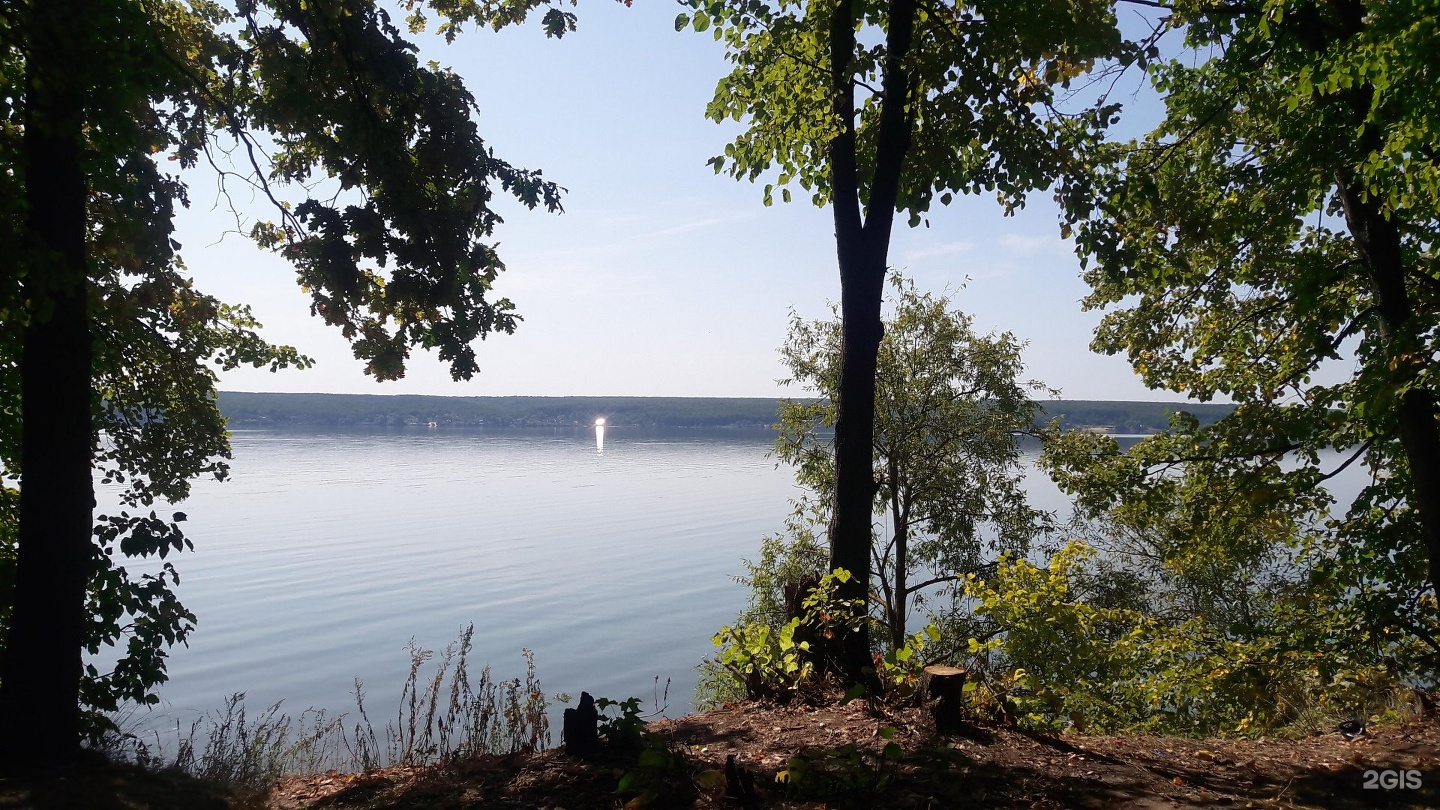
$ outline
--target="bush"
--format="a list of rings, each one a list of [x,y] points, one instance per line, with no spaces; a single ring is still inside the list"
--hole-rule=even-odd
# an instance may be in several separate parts
[[[1364,707],[1385,704],[1400,684],[1368,646],[1353,643],[1355,629],[1343,626],[1343,613],[1324,592],[1308,591],[1303,609],[1281,597],[1273,600],[1252,635],[1236,636],[1198,616],[1168,623],[1131,608],[1097,607],[1077,597],[1077,584],[1092,575],[1096,552],[1082,543],[1072,541],[1042,568],[1022,560],[1002,559],[992,579],[967,581],[966,594],[976,600],[976,612],[996,622],[1003,632],[986,642],[971,641],[972,652],[999,656],[1012,685],[1028,695],[1017,703],[1022,723],[1051,730],[1067,722],[1088,731],[1140,730],[1184,734],[1262,733],[1284,726],[1316,712],[1348,718]]]
[[[850,574],[841,568],[820,578],[819,584],[801,601],[803,614],[784,623],[777,629],[758,621],[722,628],[711,640],[720,649],[717,659],[720,666],[731,673],[743,688],[746,697],[789,701],[812,679],[819,666],[817,643],[836,636],[840,629],[855,629],[868,620],[863,599],[845,600],[837,596],[838,583],[849,582]]]

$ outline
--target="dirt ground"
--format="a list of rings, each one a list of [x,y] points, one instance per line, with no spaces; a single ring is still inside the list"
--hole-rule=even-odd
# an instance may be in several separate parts
[[[1351,740],[1336,732],[1300,739],[1229,740],[1067,735],[1051,739],[1006,728],[974,728],[964,734],[938,738],[919,710],[887,711],[856,701],[844,706],[815,707],[738,704],[710,713],[657,722],[650,728],[681,755],[653,770],[648,783],[667,782],[648,793],[637,786],[618,794],[615,786],[637,763],[634,753],[587,764],[558,752],[486,758],[450,766],[348,775],[335,773],[293,778],[276,787],[260,804],[267,810],[314,808],[533,808],[567,810],[655,807],[739,807],[808,810],[857,807],[934,808],[1128,808],[1139,810],[1182,808],[1440,808],[1440,723],[1430,720],[1368,730]],[[878,754],[890,741],[900,745],[903,755],[883,757]],[[723,777],[725,760],[736,758],[729,785]]]
[[[734,704],[717,711],[653,723],[650,752],[612,751],[589,763],[559,751],[484,757],[443,765],[289,777],[261,794],[242,796],[177,775],[148,773],[124,764],[95,768],[60,778],[0,780],[0,810],[79,808],[86,810],[258,810],[486,808],[501,810],[638,810],[642,808],[732,808],[768,810],[999,808],[1005,810],[1228,808],[1314,808],[1326,810],[1440,808],[1440,723],[1433,719],[1370,729],[1350,740],[1337,731],[1300,739],[1219,740],[1132,736],[1035,736],[1005,727],[974,727],[959,735],[938,736],[920,710],[889,710],[857,701],[841,706]]]

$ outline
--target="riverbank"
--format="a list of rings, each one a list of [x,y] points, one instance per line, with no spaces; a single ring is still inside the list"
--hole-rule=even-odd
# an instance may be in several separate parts
[[[689,785],[642,804],[640,790],[617,795],[615,773],[634,770],[633,760],[586,765],[556,752],[516,758],[494,757],[457,766],[359,775],[331,774],[285,780],[267,797],[266,810],[295,810],[317,806],[352,808],[488,807],[493,808],[737,807],[795,810],[878,807],[929,810],[960,807],[1060,810],[1064,808],[1321,808],[1333,810],[1440,807],[1440,725],[1432,720],[1375,729],[1348,741],[1338,732],[1291,740],[1186,739],[1145,736],[1038,736],[1003,727],[977,727],[964,735],[937,737],[919,710],[892,711],[855,701],[842,707],[768,706],[750,703],[654,724],[651,730],[684,755],[685,767],[671,775],[687,778]],[[725,763],[731,755],[756,787],[753,801],[726,796]],[[1379,780],[1386,773],[1418,772],[1419,787],[1383,789]],[[890,758],[878,754],[892,741],[904,752]],[[1364,787],[1369,771],[1376,771],[1375,788]]]
[[[259,793],[241,794],[172,773],[157,774],[117,765],[47,780],[0,780],[0,808],[131,808],[203,810],[299,810],[318,807],[405,810],[424,808],[545,808],[552,810],[745,807],[778,810],[885,807],[936,810],[961,806],[1042,810],[1066,808],[1320,808],[1336,810],[1440,807],[1440,725],[1434,718],[1369,729],[1350,740],[1336,730],[1296,739],[1198,739],[1145,736],[1030,735],[1007,727],[974,727],[963,735],[937,736],[918,709],[892,710],[855,701],[843,706],[733,704],[716,711],[652,723],[653,754],[613,753],[588,763],[553,749],[533,754],[489,755],[438,765],[289,776]],[[736,765],[727,784],[725,764],[732,756]],[[616,789],[629,775],[627,790]]]
[[[769,431],[779,418],[777,398],[653,397],[466,397],[360,394],[291,394],[221,391],[217,403],[232,428],[247,429],[305,428],[314,429],[357,428],[382,429],[416,428],[506,430],[565,427],[588,428],[601,416],[609,426],[657,429],[745,429]],[[1146,434],[1167,430],[1171,413],[1182,410],[1194,414],[1201,424],[1210,424],[1231,412],[1234,406],[1217,403],[1050,400],[1041,402],[1042,410],[1037,425],[1059,418],[1062,429],[1082,429],[1117,434]]]

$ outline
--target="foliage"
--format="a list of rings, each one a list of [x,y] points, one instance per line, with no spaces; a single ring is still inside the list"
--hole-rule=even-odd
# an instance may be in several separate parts
[[[1168,429],[1172,415],[1181,410],[1194,415],[1201,426],[1213,423],[1234,411],[1234,406],[1225,404],[1188,402],[1181,404],[1166,402],[1097,401],[1060,399],[1041,403],[1044,413],[1041,423],[1057,420],[1061,430],[1103,428],[1114,434],[1141,434],[1161,432]]]
[[[262,341],[248,307],[225,304],[192,288],[172,235],[175,210],[189,204],[188,180],[164,167],[212,169],[227,200],[236,183],[274,203],[276,221],[254,223],[250,235],[294,262],[315,313],[339,328],[377,379],[399,378],[411,346],[434,347],[459,379],[476,373],[473,340],[516,328],[512,303],[489,292],[503,266],[486,239],[500,220],[489,205],[497,187],[527,206],[559,211],[559,188],[536,172],[510,166],[484,145],[472,120],[476,103],[453,73],[422,65],[384,11],[368,0],[312,2],[238,0],[230,7],[208,0],[103,1],[59,32],[42,29],[21,3],[0,10],[0,80],[7,103],[0,105],[0,196],[7,213],[0,237],[9,255],[33,258],[35,237],[18,207],[25,198],[27,91],[35,87],[26,48],[46,47],[45,36],[86,43],[104,72],[77,72],[86,128],[81,161],[88,193],[86,237],[95,447],[92,464],[106,484],[119,484],[125,511],[98,519],[82,646],[94,655],[104,645],[124,648],[112,673],[88,667],[80,700],[102,713],[124,700],[153,702],[152,688],[164,680],[164,647],[184,640],[196,621],[170,590],[180,579],[169,562],[155,575],[130,574],[121,557],[159,555],[190,546],[174,523],[128,510],[183,499],[196,476],[225,477],[229,446],[216,401],[214,368],[307,366],[308,358]],[[39,275],[17,271],[0,282],[0,312],[9,328],[0,340],[0,411],[8,415],[0,439],[4,482],[19,481],[21,335],[49,317],[48,292],[27,286]],[[0,498],[0,625],[10,624],[18,514],[12,486]],[[513,3],[485,4],[498,26]]]
[[[168,555],[191,546],[177,525],[186,517],[177,511],[167,523],[153,511],[131,514],[160,500],[176,503],[187,497],[192,478],[205,475],[222,481],[228,474],[229,447],[224,420],[216,405],[215,371],[240,366],[305,367],[311,362],[288,347],[272,346],[257,337],[258,324],[244,307],[232,307],[200,294],[178,272],[156,270],[148,279],[126,286],[117,274],[97,283],[103,290],[96,312],[97,345],[94,465],[104,485],[117,485],[122,511],[96,517],[94,556],[89,581],[85,649],[93,656],[106,646],[122,651],[110,672],[88,665],[81,695],[91,723],[103,725],[103,715],[125,701],[155,703],[152,688],[165,681],[165,647],[185,641],[196,620],[173,593],[180,576],[169,561],[155,574],[132,573],[122,560]],[[0,626],[7,626],[12,597],[18,518],[18,489],[5,484],[0,502]],[[6,484],[19,480],[19,418],[0,435],[0,459]],[[10,353],[0,386],[0,410],[20,413],[15,346],[5,341],[0,347]],[[105,243],[114,250],[112,265],[119,270],[127,247]]]
[[[1124,457],[1099,444],[1075,449],[1089,480],[1071,483],[1113,501],[1182,460],[1209,465],[1216,492],[1243,492],[1242,514],[1260,499],[1324,506],[1320,484],[1351,463],[1370,471],[1370,483],[1336,513],[1318,574],[1364,593],[1352,606],[1371,631],[1403,631],[1434,639],[1434,585],[1440,563],[1440,443],[1435,368],[1440,302],[1435,246],[1440,224],[1434,154],[1440,140],[1434,117],[1436,31],[1434,3],[1269,1],[1251,4],[1178,4],[1160,29],[1183,35],[1185,48],[1175,59],[1150,65],[1149,79],[1165,100],[1165,119],[1143,138],[1091,152],[1087,170],[1068,178],[1060,194],[1092,290],[1084,305],[1107,311],[1092,346],[1106,353],[1124,353],[1149,386],[1188,393],[1202,401],[1224,396],[1238,403],[1234,413],[1214,425],[1183,424],[1173,435],[1147,440]],[[1341,451],[1343,461],[1322,466],[1322,450]]]
[[[184,640],[196,621],[173,594],[179,576],[168,562],[159,574],[132,574],[122,560],[177,551],[188,544],[174,524],[184,519],[180,512],[168,526],[153,513],[130,515],[128,509],[150,507],[158,498],[174,503],[187,497],[191,479],[203,475],[225,478],[229,453],[224,421],[215,405],[215,371],[246,365],[272,368],[305,367],[311,362],[291,348],[268,344],[257,335],[259,326],[247,307],[227,305],[194,289],[176,253],[168,217],[186,200],[183,186],[147,156],[147,148],[121,157],[120,165],[92,172],[90,245],[94,389],[95,470],[104,484],[121,486],[117,496],[128,511],[97,520],[83,646],[93,655],[106,645],[122,651],[109,673],[88,666],[81,694],[93,724],[122,701],[153,702],[152,687],[164,681],[164,647]],[[15,575],[21,430],[20,373],[21,336],[30,317],[23,305],[23,273],[6,274],[0,288],[0,311],[8,327],[0,343],[0,413],[6,414],[0,442],[0,629],[9,625]],[[0,165],[19,168],[25,117],[24,105],[6,104],[1,111]],[[7,35],[0,75],[8,99],[24,97],[25,58],[16,41]],[[96,149],[117,145],[124,136],[149,144],[161,123],[148,115],[111,126],[112,141],[94,144]],[[12,170],[0,175],[0,195],[10,207],[24,200],[22,171]],[[12,256],[21,250],[23,215],[13,208],[0,235]],[[19,23],[7,10],[3,23],[8,31]]]
[[[624,808],[637,808],[655,804],[662,806],[683,806],[691,803],[698,787],[710,784],[713,789],[715,770],[696,774],[683,753],[658,734],[648,734],[642,738],[634,767],[627,769],[621,776],[615,790],[616,794],[636,794],[624,804]],[[719,782],[723,787],[723,774]]]
[[[1324,593],[1304,582],[1291,582],[1257,607],[1249,630],[1218,624],[1215,615],[1164,615],[1139,607],[1109,605],[1087,592],[1089,583],[1107,578],[1104,561],[1086,544],[1075,540],[1057,553],[1044,569],[1023,560],[1004,558],[992,578],[967,582],[967,594],[977,601],[976,611],[997,623],[1003,633],[985,642],[971,641],[973,653],[1000,655],[1014,689],[994,689],[1003,697],[1023,690],[1023,698],[1012,698],[1022,723],[1053,730],[1066,722],[1088,732],[1139,730],[1185,734],[1264,733],[1296,721],[1305,712],[1318,710],[1345,717],[1383,701],[1399,684],[1385,666],[1387,656],[1404,652],[1404,640],[1356,638],[1335,607],[1346,594]]]
[[[950,297],[919,293],[912,283],[897,275],[891,280],[894,294],[878,356],[873,475],[877,484],[873,512],[888,523],[889,533],[875,537],[873,555],[878,584],[873,600],[887,631],[887,644],[893,652],[905,645],[907,615],[912,606],[925,606],[938,584],[943,589],[968,573],[982,571],[992,553],[1023,552],[1048,523],[1048,516],[1028,507],[1021,484],[1020,433],[1031,432],[1041,410],[1030,394],[1047,391],[1039,382],[1021,382],[1023,345],[1010,334],[975,335],[970,317],[952,309]],[[820,432],[835,424],[842,328],[838,320],[807,322],[794,317],[781,356],[791,375],[785,382],[803,384],[817,398],[782,401],[775,455],[795,467],[798,481],[814,495],[800,507],[814,512],[817,523],[829,514],[835,474],[833,448]],[[765,571],[751,565],[751,584],[763,593],[769,576],[785,582],[797,574],[790,569]],[[793,534],[786,555],[800,555],[814,543],[808,534]]]
[[[748,697],[744,683],[739,680],[733,672],[720,663],[716,656],[706,656],[696,665],[697,681],[692,702],[697,712],[710,712],[721,708],[728,704],[740,702]]]
[[[874,174],[890,156],[880,157],[884,79],[904,71],[904,123],[910,139],[895,205],[917,226],[935,201],[947,206],[956,194],[998,192],[1007,209],[1021,206],[1027,190],[1045,186],[1059,169],[1059,158],[1073,139],[1086,137],[1084,128],[1047,116],[1057,93],[1098,57],[1122,47],[1108,2],[973,2],[944,7],[866,0],[845,8],[834,0],[818,3],[685,0],[692,10],[676,18],[677,30],[687,26],[723,42],[734,70],[722,79],[706,112],[710,119],[743,121],[748,128],[710,162],[717,171],[753,181],[774,171],[779,174],[763,188],[767,206],[777,188],[787,203],[796,185],[821,207],[854,190],[835,187],[827,150],[845,126],[834,108],[834,76],[864,93],[854,109],[860,201],[868,205]],[[833,25],[852,26],[861,35],[842,56],[849,64],[835,64]],[[904,53],[895,53],[893,31],[912,26],[914,39]]]
[[[1329,491],[1315,485],[1316,470],[1288,464],[1278,453],[1262,458],[1215,459],[1195,442],[1195,422],[1183,416],[1176,418],[1177,433],[1144,441],[1122,455],[1112,438],[1070,435],[1048,447],[1046,459],[1062,487],[1076,494],[1084,532],[1105,557],[1086,584],[1092,602],[1140,610],[1171,624],[1192,616],[1232,638],[1257,639],[1270,635],[1302,654],[1331,654],[1336,671],[1382,669],[1386,679],[1431,688],[1440,676],[1440,647],[1433,630],[1440,622],[1440,612],[1412,566],[1407,574],[1403,558],[1377,557],[1356,543],[1368,542],[1364,521],[1387,519],[1375,514],[1333,516]],[[1188,452],[1196,460],[1181,466],[1166,460]]]
[[[798,691],[813,674],[818,651],[810,648],[807,639],[815,637],[816,626],[805,618],[817,605],[834,615],[834,595],[823,592],[832,586],[834,575],[820,575],[826,557],[813,524],[798,513],[791,516],[787,534],[766,536],[758,562],[744,561],[749,575],[737,578],[750,588],[750,606],[739,615],[736,625],[724,628],[715,638],[721,654],[701,661],[695,701],[698,709],[706,710],[751,697],[785,695]],[[879,685],[891,697],[903,699],[913,694],[927,660],[926,647],[940,642],[940,629],[933,624],[907,637],[902,645],[873,657]],[[809,588],[815,582],[821,590]]]
[[[800,505],[786,520],[785,531],[763,537],[757,560],[744,560],[745,574],[735,579],[749,590],[749,604],[738,620],[743,624],[760,623],[776,629],[799,613],[796,609],[804,595],[803,591],[824,576],[827,552],[824,543],[822,519]]]
[[[622,701],[618,701],[603,697],[596,700],[596,707],[600,714],[598,722],[598,731],[609,743],[622,747],[638,747],[646,725],[640,707],[640,699],[633,696]],[[612,707],[618,712],[613,716],[608,713]]]
[[[676,18],[676,28],[714,29],[713,38],[724,43],[733,70],[720,81],[706,114],[716,121],[743,122],[744,131],[710,162],[717,171],[754,181],[775,171],[779,175],[765,185],[764,202],[771,205],[775,188],[788,203],[795,183],[818,205],[832,208],[841,286],[841,361],[835,393],[835,469],[827,569],[843,568],[855,574],[846,596],[867,597],[871,580],[871,478],[882,299],[892,229],[897,212],[908,212],[911,226],[921,224],[934,199],[947,206],[957,193],[995,192],[1009,212],[1023,204],[1027,191],[1050,184],[1070,151],[1089,141],[1107,111],[1091,110],[1073,121],[1052,114],[1055,85],[1065,85],[1094,58],[1115,53],[1121,44],[1108,3],[1083,1],[981,2],[935,8],[912,0],[825,0],[821,2],[734,0],[685,0],[690,10]],[[853,678],[863,678],[871,651],[865,626],[837,641],[837,662]],[[903,620],[903,603],[893,614]]]
[[[698,791],[714,792],[717,772],[709,771],[696,774],[681,748],[666,736],[649,730],[645,718],[662,715],[668,705],[668,679],[662,693],[657,675],[653,710],[642,713],[640,697],[632,697],[619,701],[603,697],[595,699],[595,707],[599,711],[598,730],[610,750],[634,757],[634,764],[622,771],[615,792],[619,795],[632,794],[624,807],[637,808],[657,803],[661,806],[690,805]],[[719,774],[718,786],[724,788],[724,776]]]
[[[813,674],[814,666],[809,656],[810,646],[809,641],[797,641],[794,636],[801,623],[797,617],[786,623],[777,631],[763,624],[754,624],[737,627],[725,626],[711,640],[721,649],[719,663],[732,671],[744,684],[747,697],[754,698],[789,697]]]
[[[888,650],[877,658],[880,680],[887,696],[902,700],[917,693],[926,660],[923,653],[927,645],[941,641],[941,631],[937,625],[929,624],[921,631],[909,635],[902,645]]]
[[[815,641],[834,638],[847,630],[852,631],[867,620],[863,600],[842,599],[837,592],[840,585],[850,580],[849,572],[838,569],[821,578],[815,588],[806,595],[801,603],[802,613],[776,628],[758,621],[723,628],[711,639],[720,650],[717,661],[742,683],[747,697],[790,700],[810,683],[817,670]]]
[[[407,21],[412,33],[423,31],[428,23],[427,11],[433,12],[445,21],[438,26],[438,32],[446,37],[447,42],[453,42],[468,21],[497,30],[507,26],[524,23],[531,13],[543,7],[540,23],[548,37],[559,38],[576,29],[576,14],[565,10],[567,4],[572,7],[578,5],[578,0],[535,0],[401,0],[401,5],[410,12]],[[616,0],[628,7],[634,0]]]
[[[223,709],[193,723],[167,767],[205,781],[226,786],[259,790],[270,788],[282,775],[317,769],[339,754],[337,737],[341,736],[341,718],[328,718],[321,712],[307,710],[294,720],[282,712],[278,702],[251,716],[247,716],[244,693],[235,693],[227,698]],[[146,755],[138,759],[140,764],[155,766],[162,764],[158,757],[150,759],[148,750],[142,748]],[[196,740],[202,726],[206,728],[204,740]]]

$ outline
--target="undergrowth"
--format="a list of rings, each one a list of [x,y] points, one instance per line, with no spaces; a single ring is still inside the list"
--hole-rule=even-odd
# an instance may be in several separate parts
[[[358,771],[397,765],[409,766],[448,762],[478,754],[543,750],[552,742],[546,700],[536,673],[533,651],[522,650],[527,669],[524,678],[495,681],[487,664],[473,680],[468,667],[473,637],[473,624],[438,654],[410,642],[410,665],[395,718],[378,730],[367,712],[362,681],[355,680],[356,720],[347,725],[347,715],[332,716],[321,710],[308,709],[292,717],[277,702],[258,712],[247,711],[244,692],[232,694],[220,710],[204,715],[186,728],[177,723],[174,742],[168,744],[157,729],[143,734],[122,729],[135,727],[141,719],[132,710],[113,717],[113,729],[91,745],[114,760],[130,761],[152,770],[171,770],[226,787],[253,789],[268,786],[286,774],[328,770]],[[427,678],[421,674],[431,660],[435,663]]]

